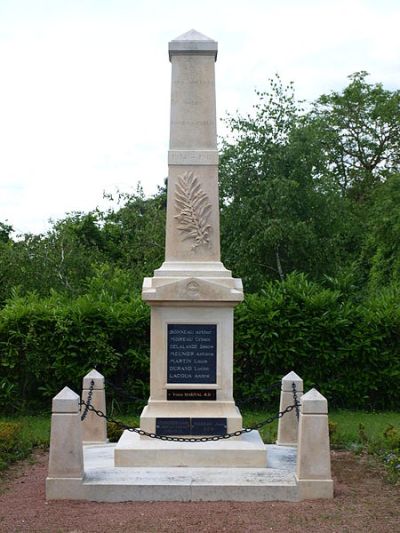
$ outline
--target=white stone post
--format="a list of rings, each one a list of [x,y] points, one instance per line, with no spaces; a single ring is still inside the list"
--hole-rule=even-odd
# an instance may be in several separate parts
[[[100,374],[97,370],[93,369],[83,378],[82,391],[82,400],[88,402],[89,395],[92,382],[93,382],[93,387],[90,404],[98,410],[100,410],[106,415],[106,406],[104,382],[104,376]],[[99,444],[107,442],[107,423],[106,419],[98,416],[93,411],[89,410],[82,422],[82,434],[83,444]],[[82,407],[82,412],[84,412],[85,406]]]
[[[66,386],[53,398],[52,407],[50,446],[48,476],[46,482],[46,499],[74,499],[79,497],[79,490],[82,484],[84,469],[81,431],[80,408],[80,399],[78,395]]]
[[[278,422],[278,435],[276,444],[283,446],[297,446],[298,432],[298,422],[295,409],[285,414]],[[281,394],[279,411],[282,412],[289,406],[294,404],[293,385],[295,383],[297,397],[299,401],[301,396],[303,395],[303,380],[293,371],[292,371],[282,378]]]
[[[298,486],[299,500],[325,498],[333,498],[333,481],[331,477],[330,450],[328,420],[328,406],[326,398],[319,393],[316,389],[312,389],[300,398],[301,405],[300,414],[296,472],[296,479]]]

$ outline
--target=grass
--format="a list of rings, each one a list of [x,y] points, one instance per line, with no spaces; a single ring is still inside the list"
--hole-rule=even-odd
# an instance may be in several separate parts
[[[400,412],[373,412],[369,413],[356,411],[341,410],[332,412],[329,416],[330,422],[336,425],[331,434],[331,443],[333,447],[341,447],[353,449],[359,445],[364,446],[368,443],[378,445],[385,445],[385,431],[391,426],[400,428]]]
[[[400,412],[370,412],[343,410],[329,412],[329,417],[331,428],[331,443],[332,447],[343,448],[348,448],[355,444],[364,444],[366,440],[371,441],[380,441],[384,440],[384,432],[389,426],[400,427]],[[257,411],[243,410],[242,413],[245,427],[252,426],[268,418],[273,413],[268,413]],[[275,420],[272,424],[264,426],[260,431],[264,441],[268,443],[272,443],[276,441],[278,422]],[[363,428],[360,435],[360,424]]]
[[[29,456],[33,449],[37,447],[48,447],[50,438],[50,416],[42,415],[36,416],[0,417],[0,470],[5,469],[11,463]]]
[[[348,449],[358,453],[363,451],[379,455],[391,472],[395,481],[400,477],[400,412],[367,412],[343,410],[336,410],[329,414],[332,447]],[[50,436],[50,415],[45,415],[31,416],[0,417],[0,428],[10,422],[16,426],[17,438],[12,445],[2,445],[0,430],[0,469],[5,467],[12,462],[27,456],[34,447],[48,447]],[[254,410],[242,410],[244,427],[250,427],[268,418],[273,414]],[[263,440],[268,443],[274,443],[276,439],[278,422],[276,420],[271,424],[265,425],[260,430]],[[139,421],[138,417],[113,413],[112,417],[134,427],[138,427]],[[110,423],[108,428],[110,440],[114,441],[118,439],[121,430]]]

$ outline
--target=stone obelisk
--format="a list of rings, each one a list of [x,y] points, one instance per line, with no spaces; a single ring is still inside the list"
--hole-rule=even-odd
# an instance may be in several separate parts
[[[199,436],[220,435],[242,429],[242,418],[233,398],[233,309],[243,298],[241,279],[234,279],[220,261],[218,166],[216,123],[215,66],[217,55],[217,42],[193,30],[169,42],[169,56],[172,66],[170,138],[168,157],[168,187],[165,261],[152,278],[144,279],[142,297],[151,307],[151,346],[150,397],[140,419],[140,425],[143,430],[161,435],[182,436]],[[116,466],[156,465],[170,466],[265,466],[265,448],[258,433],[253,433],[212,443],[175,443],[159,441],[131,434],[123,435],[115,451]]]

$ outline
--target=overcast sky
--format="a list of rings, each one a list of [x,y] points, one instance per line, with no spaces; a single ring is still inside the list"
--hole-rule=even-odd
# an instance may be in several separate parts
[[[193,28],[218,41],[219,51],[216,67],[218,116],[223,117],[227,111],[249,112],[256,100],[254,89],[266,88],[268,78],[278,72],[284,82],[295,81],[297,97],[311,100],[333,89],[342,89],[346,84],[348,75],[361,69],[371,73],[370,81],[380,81],[391,90],[399,88],[400,58],[400,0],[391,0],[46,0],[0,0],[0,221],[7,221],[19,232],[44,232],[49,227],[48,220],[62,218],[66,212],[90,210],[105,205],[102,199],[103,191],[133,192],[140,180],[147,195],[154,193],[167,174],[167,155],[169,131],[170,65],[167,51],[168,41]]]

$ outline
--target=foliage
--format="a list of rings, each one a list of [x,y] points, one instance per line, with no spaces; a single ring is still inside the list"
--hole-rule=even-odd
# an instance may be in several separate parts
[[[326,162],[325,170],[343,195],[348,195],[357,202],[365,202],[373,190],[390,175],[400,171],[400,91],[387,91],[380,83],[370,84],[366,80],[369,73],[362,71],[351,75],[349,84],[341,93],[335,92],[320,97],[314,106],[312,117],[322,143]]]
[[[144,275],[151,275],[152,271],[160,266],[164,254],[165,191],[161,189],[153,198],[146,199],[140,190],[135,194],[119,194],[117,200],[117,208],[110,208],[104,212],[97,210],[87,213],[72,213],[54,223],[46,235],[26,234],[15,240],[9,238],[11,227],[4,224],[0,224],[0,304],[5,302],[16,290],[21,296],[33,291],[45,299],[53,290],[73,298],[85,293],[87,280],[96,276],[98,268],[104,266],[110,270],[117,268],[125,270],[131,281],[131,289],[137,289],[141,286]],[[112,202],[112,195],[107,195]]]
[[[363,265],[363,269],[368,272],[368,282],[369,288],[376,292],[380,287],[400,284],[400,201],[400,174],[395,174],[388,177],[386,181],[378,187],[372,198],[370,213],[370,217],[368,221],[368,232],[361,253],[360,263]]]
[[[321,179],[324,160],[323,148],[317,135],[318,130],[295,98],[293,85],[284,86],[278,77],[271,81],[269,91],[257,93],[259,99],[254,115],[228,117],[227,123],[231,131],[231,138],[223,142],[220,162],[222,237],[224,259],[244,281],[246,290],[256,291],[266,279],[283,279],[288,272],[303,271],[318,279],[324,274],[333,275],[342,259],[344,237],[353,225],[347,203]]]
[[[398,348],[400,336],[400,306],[398,297],[376,296],[361,304],[351,302],[346,295],[336,290],[328,289],[308,280],[305,276],[292,274],[283,282],[267,282],[259,295],[249,295],[243,304],[237,308],[235,328],[235,389],[239,395],[245,398],[259,397],[266,402],[270,402],[271,394],[264,391],[270,384],[281,378],[282,374],[293,369],[305,379],[305,388],[316,386],[328,399],[332,405],[359,408],[388,408],[396,406],[395,392],[400,376],[400,362],[398,356]]]
[[[223,257],[237,275],[243,278],[246,290],[256,292],[265,280],[281,279],[294,270],[304,272],[319,281],[325,276],[338,276],[352,271],[358,274],[361,287],[367,283],[370,270],[373,278],[377,269],[390,269],[397,256],[391,253],[398,241],[391,231],[382,237],[381,209],[391,208],[392,218],[388,224],[394,231],[399,210],[395,198],[389,207],[390,191],[396,189],[396,176],[400,171],[400,91],[388,91],[379,84],[368,83],[366,72],[350,75],[350,83],[341,91],[323,95],[306,111],[303,104],[296,100],[293,85],[284,86],[278,76],[271,81],[267,91],[257,93],[258,101],[253,114],[229,116],[226,121],[231,133],[222,143],[220,171],[221,183],[221,218]],[[391,277],[385,274],[385,282]]]
[[[346,293],[311,282],[303,274],[291,274],[282,282],[267,282],[259,295],[249,295],[236,311],[235,338],[235,396],[242,401],[258,399],[270,405],[278,395],[265,390],[292,368],[306,379],[306,388],[316,385],[333,406],[381,409],[395,407],[395,393],[400,377],[398,350],[400,334],[400,319],[399,292],[385,293],[370,298],[368,302],[354,303]],[[95,366],[112,382],[137,398],[147,398],[149,378],[149,311],[138,295],[128,291],[129,281],[124,271],[116,269],[114,273],[102,269],[90,282],[87,293],[73,300],[54,292],[47,300],[34,295],[12,299],[0,312],[0,402],[8,411],[15,409],[21,412],[47,406],[50,398],[66,385],[79,391],[83,375]]]
[[[16,460],[21,459],[27,455],[28,450],[25,442],[21,442],[21,424],[17,422],[0,422],[0,470],[4,469],[10,463]]]
[[[0,391],[0,401],[9,410],[33,410],[45,405],[66,384],[79,391],[82,376],[93,367],[99,366],[105,374],[117,384],[123,382],[128,391],[141,396],[147,391],[148,377],[149,311],[138,296],[132,295],[125,301],[115,301],[102,295],[100,290],[99,298],[94,299],[89,294],[72,301],[55,293],[48,300],[40,299],[34,294],[23,298],[18,297],[8,303],[0,312],[0,362],[1,366]]]
[[[10,463],[27,457],[32,451],[34,447],[48,447],[50,435],[50,416],[45,417],[36,415],[35,417],[19,416],[12,418],[0,417],[0,470],[6,468]]]

